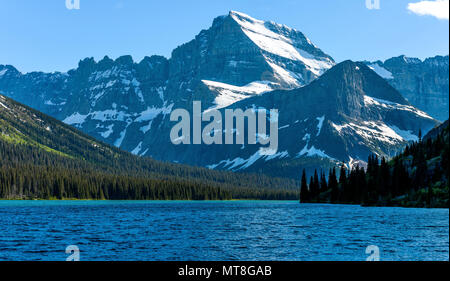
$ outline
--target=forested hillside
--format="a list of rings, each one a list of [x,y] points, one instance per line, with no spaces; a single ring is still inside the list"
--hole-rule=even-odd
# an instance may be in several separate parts
[[[61,199],[68,198],[91,199],[172,199],[188,200],[229,199],[292,199],[298,197],[297,182],[288,179],[274,178],[253,174],[237,174],[156,161],[149,158],[141,158],[100,142],[52,118],[0,95],[0,198],[15,199],[50,198]]]
[[[381,160],[374,156],[369,157],[367,171],[357,166],[349,172],[343,165],[338,175],[335,170],[330,170],[328,180],[322,172],[319,176],[317,171],[308,184],[306,174],[302,175],[300,202],[305,203],[330,203],[359,204],[371,206],[433,207],[440,208],[449,208],[449,124],[447,120],[445,123],[429,132],[424,138],[407,146],[404,152],[389,161],[383,158]]]

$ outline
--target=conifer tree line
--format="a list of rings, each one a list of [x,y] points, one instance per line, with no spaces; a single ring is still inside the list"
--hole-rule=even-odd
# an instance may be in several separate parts
[[[0,199],[128,199],[169,200],[219,200],[240,199],[295,200],[298,196],[298,180],[270,177],[259,174],[241,174],[225,171],[219,171],[179,164],[157,161],[151,158],[139,157],[103,143],[55,119],[0,95],[4,107],[0,107]]]
[[[366,169],[357,166],[349,170],[344,164],[337,172],[335,168],[329,170],[327,175],[322,171],[315,171],[308,181],[307,176],[304,170],[301,177],[300,198],[300,203],[358,204],[368,206],[394,206],[417,207],[432,207],[449,208],[449,169],[448,165],[449,153],[449,130],[448,125],[436,137],[423,140],[419,136],[419,141],[407,146],[403,152],[389,161],[384,158],[379,159],[376,155],[369,156]]]
[[[181,176],[153,172],[141,173],[134,170],[116,170],[94,165],[87,162],[69,158],[46,152],[38,148],[20,145],[15,145],[0,141],[0,198],[7,199],[100,199],[123,200],[127,199],[140,200],[216,200],[249,199],[279,200],[294,199],[299,196],[295,189],[271,189],[263,187],[258,187],[255,174],[255,185],[237,186],[227,183],[226,178],[221,182],[214,182],[209,176],[201,177],[185,178]],[[235,181],[231,177],[230,182]]]

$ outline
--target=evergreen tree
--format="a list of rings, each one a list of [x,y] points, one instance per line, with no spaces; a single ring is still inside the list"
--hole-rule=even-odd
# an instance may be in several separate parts
[[[306,173],[305,169],[303,169],[301,181],[300,201],[302,203],[308,203],[310,199],[308,187],[306,177]]]
[[[331,191],[331,195],[330,202],[333,203],[337,203],[338,201],[339,194],[338,185],[335,168],[334,168],[330,170],[329,177],[328,187]]]
[[[339,191],[338,200],[345,202],[347,194],[345,194],[346,188],[347,190],[346,184],[347,186],[347,174],[346,170],[345,165],[341,165],[339,179],[338,185],[339,187]]]
[[[309,193],[310,201],[314,202],[318,202],[319,199],[320,187],[319,179],[318,174],[316,169],[313,176],[311,177],[309,187]]]
[[[328,190],[328,186],[325,174],[322,170],[321,172],[320,183],[320,193],[322,192],[326,192]]]

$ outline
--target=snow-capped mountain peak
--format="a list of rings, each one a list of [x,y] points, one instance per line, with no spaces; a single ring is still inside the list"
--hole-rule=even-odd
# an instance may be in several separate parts
[[[274,172],[278,175],[295,177],[305,165],[326,168],[339,162],[354,163],[365,160],[368,154],[392,155],[395,149],[416,138],[419,129],[424,130],[435,125],[435,121],[424,113],[416,109],[388,84],[396,81],[402,72],[405,59],[399,58],[392,67],[390,62],[368,63],[369,67],[359,63],[345,62],[338,65],[301,32],[281,24],[256,19],[242,13],[232,11],[227,15],[216,18],[210,28],[202,31],[192,40],[176,48],[169,59],[159,56],[146,57],[140,62],[134,62],[130,56],[123,56],[115,60],[106,57],[98,62],[91,58],[80,61],[78,68],[63,74],[34,72],[23,74],[9,66],[0,66],[0,92],[69,124],[98,139],[136,154],[163,160],[218,168]],[[280,140],[278,152],[273,155],[261,154],[256,146],[195,147],[175,146],[170,142],[169,133],[173,125],[169,117],[172,110],[180,108],[192,110],[192,101],[201,101],[203,110],[215,108],[222,111],[235,108],[276,108],[280,111],[279,124]],[[438,66],[446,67],[446,86],[448,102],[448,57],[426,61],[428,74]],[[414,84],[417,79],[404,78]],[[434,83],[437,79],[425,79]]]
[[[243,32],[259,47],[266,52],[291,60],[303,62],[307,68],[316,75],[319,76],[334,65],[333,59],[322,52],[305,36],[301,32],[286,26],[270,21],[266,22],[261,20],[255,19],[241,12],[231,11],[230,15],[241,27]],[[308,49],[316,49],[314,54],[308,52]]]

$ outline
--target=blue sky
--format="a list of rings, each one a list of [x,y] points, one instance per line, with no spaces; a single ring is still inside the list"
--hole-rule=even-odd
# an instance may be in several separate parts
[[[338,62],[346,59],[359,60],[373,60],[384,59],[403,54],[421,58],[437,55],[447,55],[449,51],[449,29],[448,14],[440,19],[432,15],[427,15],[427,7],[423,5],[425,12],[419,11],[423,6],[407,9],[409,3],[420,2],[420,0],[380,0],[380,10],[370,10],[366,8],[366,0],[188,0],[80,0],[80,10],[67,10],[64,0],[0,0],[0,64],[11,64],[23,72],[36,71],[66,71],[77,66],[79,60],[86,57],[100,59],[105,55],[115,58],[129,53],[136,60],[140,60],[147,55],[159,54],[169,57],[175,47],[190,40],[203,29],[207,29],[216,16],[227,14],[229,10],[241,11],[259,19],[275,21],[300,30],[324,51],[332,56]]]

